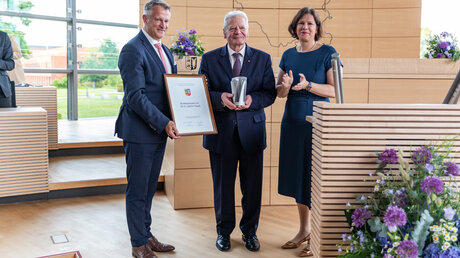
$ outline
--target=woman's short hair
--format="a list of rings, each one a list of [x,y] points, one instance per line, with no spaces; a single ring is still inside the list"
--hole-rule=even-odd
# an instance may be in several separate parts
[[[314,18],[317,28],[317,30],[315,36],[315,40],[318,41],[323,36],[323,32],[321,20],[320,20],[319,16],[315,10],[315,9],[307,7],[303,7],[305,8],[300,9],[294,17],[291,22],[288,28],[289,33],[290,33],[293,38],[299,39],[299,38],[296,31],[297,25],[299,21],[303,16],[307,14],[311,14]]]
[[[235,10],[237,11],[231,11],[226,14],[224,18],[224,22],[223,27],[224,31],[228,31],[228,24],[231,19],[238,16],[242,17],[244,20],[245,26],[247,30],[248,28],[248,19],[247,14],[241,11]]]

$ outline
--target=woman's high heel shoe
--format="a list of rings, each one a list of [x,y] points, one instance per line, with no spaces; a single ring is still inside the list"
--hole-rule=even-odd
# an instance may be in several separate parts
[[[310,234],[311,236],[310,232],[307,236],[300,240],[301,241],[295,242],[289,241],[285,243],[285,244],[280,247],[283,249],[293,249],[297,248],[303,243],[307,241],[310,242]]]
[[[311,248],[310,241],[310,239],[308,239],[306,247],[299,253],[300,258],[301,257],[308,257],[313,256],[313,253],[310,248]]]

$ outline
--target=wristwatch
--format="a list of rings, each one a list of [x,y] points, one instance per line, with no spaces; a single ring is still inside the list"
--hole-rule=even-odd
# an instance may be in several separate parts
[[[310,91],[312,87],[312,83],[310,80],[306,89],[307,92],[311,92]]]

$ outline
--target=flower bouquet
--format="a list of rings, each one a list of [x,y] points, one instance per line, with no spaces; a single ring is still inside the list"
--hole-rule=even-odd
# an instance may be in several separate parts
[[[460,257],[459,237],[460,223],[460,205],[459,201],[460,193],[455,177],[459,175],[459,168],[452,160],[452,153],[453,140],[449,140],[438,146],[421,146],[411,153],[410,157],[411,163],[405,158],[403,151],[394,149],[386,149],[381,153],[377,153],[379,166],[375,174],[371,173],[372,177],[377,176],[373,196],[363,196],[357,197],[358,207],[347,209],[345,213],[352,233],[342,235],[343,243],[339,245],[339,252],[341,257],[382,257],[386,258],[397,257]]]
[[[443,32],[438,35],[430,35],[426,41],[427,45],[426,54],[423,56],[426,58],[447,58],[453,60],[451,61],[456,61],[460,59],[460,51],[456,45],[457,41],[454,35],[447,32]]]
[[[178,38],[175,43],[174,42],[170,48],[170,50],[174,56],[175,55],[179,57],[179,60],[185,56],[200,56],[204,54],[204,49],[201,44],[201,40],[200,40],[196,30],[192,29],[184,32],[178,32]]]

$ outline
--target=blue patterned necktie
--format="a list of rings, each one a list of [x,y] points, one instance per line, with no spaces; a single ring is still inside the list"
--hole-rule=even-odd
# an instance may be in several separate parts
[[[241,67],[240,57],[240,53],[233,53],[232,55],[235,59],[235,61],[233,67],[233,73],[234,77],[236,77],[240,75]]]

